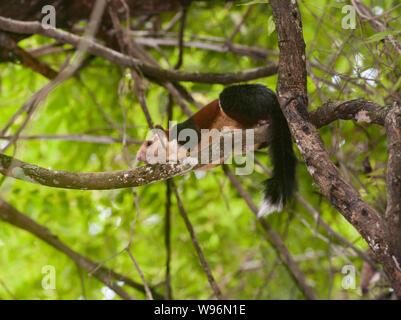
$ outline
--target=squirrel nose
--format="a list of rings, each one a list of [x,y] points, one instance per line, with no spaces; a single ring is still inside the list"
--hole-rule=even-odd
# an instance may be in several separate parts
[[[138,152],[136,159],[137,157],[137,160],[141,162],[146,163],[146,154],[145,154],[141,152],[139,154]]]

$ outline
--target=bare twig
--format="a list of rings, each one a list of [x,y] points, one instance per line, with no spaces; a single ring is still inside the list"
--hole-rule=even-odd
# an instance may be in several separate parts
[[[234,73],[193,73],[165,70],[120,53],[99,44],[90,39],[86,39],[64,31],[56,29],[43,29],[41,23],[37,22],[29,22],[21,21],[0,17],[0,29],[6,31],[25,34],[40,34],[57,40],[63,43],[68,43],[75,47],[82,43],[87,47],[87,51],[92,54],[103,58],[115,64],[125,67],[136,68],[140,70],[148,77],[164,81],[184,81],[204,83],[212,83],[229,84],[239,82],[248,81],[276,74],[277,66],[273,65],[265,67],[251,69]]]
[[[181,20],[184,13],[185,12],[181,11],[177,13],[176,13],[173,18],[172,18],[164,29],[163,31],[165,32],[169,32],[174,26],[177,22]]]
[[[298,287],[307,299],[315,300],[316,296],[312,289],[307,283],[305,276],[302,272],[298,267],[284,243],[280,236],[278,235],[262,217],[258,217],[258,209],[251,199],[249,195],[243,188],[240,182],[226,165],[223,166],[224,171],[238,192],[245,201],[250,209],[254,213],[258,220],[261,225],[266,232],[269,237],[272,241],[274,249],[275,249],[279,256],[281,256],[283,261],[288,269],[291,275],[294,279]]]
[[[142,272],[132,254],[129,248],[125,248],[128,253],[137,270],[137,271],[141,278],[142,282],[144,285],[146,295],[149,300],[153,300],[153,296],[145,278]]]
[[[183,8],[182,12],[180,28],[179,35],[179,57],[177,62],[175,66],[176,71],[177,70],[182,66],[183,62],[184,42],[184,33],[186,21],[187,13],[187,8]]]
[[[17,300],[18,300],[17,298],[8,287],[5,282],[1,279],[0,280],[0,284],[4,289],[12,298],[12,299]]]
[[[34,94],[25,105],[23,109],[28,113],[22,125],[17,130],[12,139],[2,148],[1,152],[4,152],[17,141],[20,134],[27,125],[41,101],[42,101],[59,85],[75,74],[75,73],[80,67],[83,61],[84,55],[88,47],[88,42],[84,41],[77,43],[78,52],[77,51],[73,60],[73,64],[67,66],[67,68],[61,72],[51,81]],[[85,31],[85,40],[90,41],[96,32],[100,23],[106,3],[106,0],[97,0],[92,11],[88,26]],[[3,129],[2,134],[6,133]],[[0,17],[0,20],[5,18]]]
[[[256,60],[262,61],[266,62],[268,56],[278,57],[278,53],[274,51],[263,48],[256,47],[252,47],[240,44],[231,44],[230,47],[223,44],[219,44],[207,42],[197,41],[185,41],[183,44],[184,47],[191,47],[199,49],[213,51],[223,53],[231,52],[238,55],[244,56],[248,56]],[[169,38],[150,38],[136,37],[135,39],[137,42],[139,44],[150,47],[163,46],[177,46],[179,42],[179,39]]]
[[[216,297],[216,298],[220,300],[224,298],[213,276],[209,266],[205,258],[200,246],[192,225],[184,208],[176,187],[173,181],[171,179],[171,186],[176,198],[180,214],[184,220],[186,226],[191,238],[193,244],[199,257],[202,266],[207,276],[210,285]]]
[[[48,229],[32,220],[27,216],[21,213],[9,204],[0,198],[0,219],[28,232],[41,239],[56,249],[65,254],[77,264],[109,287],[124,299],[133,299],[123,289],[114,282],[112,278],[121,281],[137,290],[144,292],[144,287],[140,284],[125,276],[117,273],[112,270],[105,267],[97,268],[98,263],[78,253],[70,248]],[[153,295],[159,299],[163,297],[154,292]]]
[[[107,136],[101,136],[82,134],[70,134],[68,135],[43,135],[21,136],[20,135],[19,140],[53,140],[70,141],[90,143],[107,144],[122,143],[122,138],[114,138]],[[126,141],[127,144],[141,145],[143,141],[136,139],[128,138],[127,136]],[[11,140],[13,136],[0,136],[0,140]]]
[[[243,25],[245,22],[251,11],[253,7],[253,5],[249,5],[243,17],[240,22],[241,23],[238,23],[234,30],[228,39],[226,43],[229,45],[232,43],[234,38],[240,30]]]

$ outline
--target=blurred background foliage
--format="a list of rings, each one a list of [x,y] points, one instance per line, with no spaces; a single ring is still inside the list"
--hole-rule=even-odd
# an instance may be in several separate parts
[[[226,177],[220,166],[203,174],[190,173],[175,179],[185,207],[213,273],[224,294],[231,299],[300,299],[304,298],[246,204]],[[344,16],[341,9],[348,1],[299,1],[302,16],[308,64],[308,86],[310,111],[328,101],[366,98],[386,106],[390,92],[400,92],[400,57],[393,54],[393,60],[379,51],[384,50],[382,39],[367,23],[358,24],[355,30],[342,29],[341,22]],[[2,177],[0,191],[3,198],[29,217],[46,226],[71,248],[96,261],[106,260],[126,246],[135,213],[131,189],[101,191],[63,190],[36,185]],[[126,89],[131,82],[125,70],[100,58],[94,58],[78,75],[64,83],[49,95],[25,130],[22,136],[88,134],[119,138],[119,133],[106,122],[98,108],[99,103],[110,118],[120,127],[123,123],[122,107],[126,109],[128,122],[127,135],[143,141],[148,131],[146,120],[132,91]],[[79,270],[73,261],[47,244],[24,231],[0,221],[0,299],[120,299],[96,279]],[[268,215],[267,220],[282,237],[318,297],[322,299],[361,299],[361,293],[358,285],[362,260],[319,225],[308,210],[296,200],[283,213]],[[338,121],[319,130],[327,147],[344,175],[354,183],[369,204],[383,213],[385,205],[385,182],[383,178],[386,155],[385,128],[349,121]],[[196,2],[189,7],[184,40],[202,37],[229,38],[251,4],[252,10],[234,39],[235,43],[279,52],[270,6],[264,1],[226,3],[217,1],[210,3]],[[45,139],[19,140],[16,148],[9,149],[6,153],[27,162],[51,169],[85,172],[127,169],[121,143],[105,144]],[[166,252],[164,242],[166,183],[159,182],[138,188],[140,214],[134,230],[132,252],[150,284],[164,294]],[[204,299],[213,297],[210,287],[178,210],[173,195],[171,237],[172,245],[171,268],[173,297],[177,299]],[[0,128],[4,127],[11,116],[38,90],[49,81],[18,63],[0,63]],[[227,52],[223,53],[186,46],[181,70],[196,72],[232,72],[263,66],[266,62]],[[333,229],[343,235],[362,251],[368,247],[356,231],[320,194],[297,153],[299,161],[298,173],[299,193]],[[154,123],[166,124],[168,92],[153,82],[146,81],[146,98]],[[224,86],[185,82],[181,84],[203,105],[216,98]],[[141,282],[129,255],[125,252],[105,262],[106,266]],[[261,195],[261,182],[267,175],[256,165],[253,175],[240,177],[255,203],[259,203]],[[179,47],[171,46],[148,50],[164,68],[170,68],[178,59]],[[43,269],[47,264],[56,268],[56,290],[50,293],[42,289]],[[356,269],[356,285],[354,289],[342,289],[342,267],[352,264]],[[364,2],[378,15],[397,5],[398,1],[370,0]],[[32,49],[53,41],[41,36],[32,36],[18,43],[25,49]],[[40,59],[57,70],[65,62],[68,52],[44,56]],[[162,27],[168,24],[176,13],[162,13],[142,26],[142,30],[153,30],[155,19]],[[390,13],[387,22],[399,35],[401,7]],[[275,90],[277,75],[255,81]],[[178,121],[187,118],[175,103],[172,117]],[[367,157],[374,171],[369,175],[364,174],[362,161]],[[145,299],[144,295],[119,283],[136,298]],[[257,154],[260,161],[271,166],[265,151]],[[13,134],[25,117],[21,116],[7,133]],[[138,145],[129,145],[128,150],[133,159],[138,149]],[[178,22],[171,31],[176,35],[179,29]],[[276,62],[279,57],[271,55],[267,60]],[[124,88],[119,99],[119,86]]]

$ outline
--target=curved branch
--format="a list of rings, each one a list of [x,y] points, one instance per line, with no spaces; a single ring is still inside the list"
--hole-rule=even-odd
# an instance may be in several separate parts
[[[97,172],[87,173],[49,170],[14,158],[0,153],[0,173],[6,176],[33,183],[59,188],[90,190],[102,190],[132,187],[136,187],[167,179],[176,176],[184,174],[201,166],[188,163],[155,165],[142,166],[132,170],[125,170],[106,172]],[[369,123],[384,124],[384,120],[387,114],[388,109],[369,101],[360,99],[349,101],[328,103],[317,109],[310,112],[310,121],[317,127],[321,127],[330,123],[338,119],[353,119],[357,121],[364,121]],[[270,126],[266,125],[255,129],[254,144],[269,143],[266,139],[268,127]],[[209,147],[209,154],[219,152],[221,143],[221,141]]]
[[[179,81],[184,81],[215,84],[213,83],[228,84],[239,82],[248,81],[273,75],[277,73],[277,65],[272,65],[264,67],[251,69],[234,73],[192,73],[186,72],[165,70],[141,61],[108,48],[97,43],[92,40],[83,38],[65,31],[56,29],[44,29],[40,22],[30,22],[20,21],[3,17],[0,17],[0,30],[22,34],[39,34],[56,40],[63,43],[67,43],[75,47],[78,47],[83,45],[87,46],[87,52],[105,59],[115,64],[125,67],[134,68],[140,71],[148,77],[160,80],[166,80],[174,82]]]
[[[179,164],[175,165],[169,164],[144,166],[131,170],[123,170],[107,172],[75,172],[51,170],[27,163],[0,153],[0,173],[6,176],[33,183],[58,188],[89,190],[101,190],[125,188],[141,186],[166,179],[175,176],[184,174],[194,168],[190,163]]]
[[[133,169],[107,172],[91,172],[87,173],[51,170],[27,163],[4,154],[0,154],[0,173],[6,176],[33,183],[58,188],[90,190],[105,190],[140,186],[163,180],[180,175],[204,166],[202,156],[206,151],[209,155],[209,159],[219,159],[227,157],[231,154],[224,154],[224,148],[219,147],[224,144],[224,139],[231,135],[231,141],[235,141],[233,132],[223,132],[220,136],[220,140],[213,144],[204,148],[197,153],[197,159],[192,157],[187,158],[176,164],[169,163],[165,164],[151,165],[144,166]],[[254,145],[268,142],[266,138],[269,125],[265,125],[254,129]],[[242,141],[242,148],[246,148],[245,141]],[[245,129],[241,133],[246,134]]]
[[[375,124],[384,126],[385,121],[389,108],[383,107],[373,102],[362,99],[354,99],[356,100],[328,102],[319,108],[310,112],[309,115],[311,122],[318,128],[327,125],[336,120],[342,119],[345,120],[352,120]]]
[[[383,266],[384,270],[390,281],[397,296],[401,298],[401,267],[392,254],[391,242],[388,241],[388,231],[387,224],[374,208],[368,205],[362,198],[357,189],[342,177],[338,169],[331,160],[326,149],[321,137],[315,127],[310,121],[307,109],[307,84],[305,60],[305,44],[302,32],[302,25],[299,8],[296,1],[286,0],[269,0],[271,5],[278,35],[280,52],[279,61],[279,70],[278,93],[283,112],[288,120],[290,129],[302,156],[313,179],[329,202],[353,225],[370,246],[376,258]],[[364,119],[366,114],[357,113]],[[401,257],[395,257],[400,261]]]

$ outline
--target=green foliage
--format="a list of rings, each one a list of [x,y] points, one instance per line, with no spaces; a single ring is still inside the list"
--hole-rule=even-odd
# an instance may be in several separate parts
[[[233,299],[300,299],[304,298],[252,213],[219,167],[197,177],[193,172],[175,179],[185,207],[211,269],[224,294]],[[376,32],[365,22],[354,30],[341,29],[341,2],[320,1],[300,1],[307,55],[310,62],[325,68],[312,67],[314,77],[308,76],[309,102],[312,110],[328,100],[345,100],[364,97],[386,105],[387,90],[399,90],[401,84],[391,61],[383,55],[377,63],[376,47],[388,34],[399,38],[399,24],[392,22],[396,31]],[[92,191],[67,190],[44,187],[7,178],[1,185],[1,196],[20,211],[47,227],[71,248],[96,261],[104,261],[124,248],[129,240],[131,227],[136,214],[132,190]],[[72,78],[53,91],[37,111],[22,135],[51,135],[90,134],[120,138],[119,134],[104,118],[96,104],[101,106],[112,121],[122,128],[124,120],[121,107],[125,108],[127,115],[127,136],[143,140],[148,130],[146,120],[133,92],[125,89],[119,101],[119,86],[125,70],[96,57],[79,74],[79,78]],[[18,299],[81,299],[83,295],[78,268],[72,260],[34,236],[0,221],[0,281],[0,299],[13,298],[5,287]],[[300,203],[295,202],[282,213],[270,215],[267,220],[281,236],[319,298],[361,298],[359,289],[345,291],[342,287],[342,266],[350,264],[356,266],[358,282],[362,262],[353,252],[325,230]],[[386,161],[386,144],[384,128],[346,121],[339,121],[319,130],[330,153],[342,172],[362,193],[367,202],[383,213],[385,194],[384,165]],[[247,20],[234,39],[235,43],[278,51],[276,34],[270,8],[265,1],[250,1],[226,6],[221,1],[211,8],[195,2],[189,10],[185,36],[189,41],[191,35],[228,38],[250,5],[254,5]],[[24,161],[51,169],[85,172],[127,169],[121,143],[105,144],[52,140],[21,140],[7,152]],[[147,280],[164,295],[165,265],[164,232],[166,193],[165,182],[160,182],[138,188],[140,213],[134,229],[132,251]],[[211,290],[173,196],[171,238],[172,251],[171,262],[172,284],[174,299],[206,299],[212,297]],[[1,87],[0,112],[0,128],[4,127],[13,114],[39,89],[47,83],[47,79],[17,64],[1,63],[0,67]],[[368,247],[356,231],[320,194],[298,153],[300,164],[298,169],[299,193],[333,229],[363,250]],[[232,72],[263,66],[264,62],[226,52],[222,53],[194,48],[185,48],[183,70],[190,72]],[[166,123],[167,91],[153,82],[146,82],[146,98],[154,123]],[[217,97],[223,86],[191,83],[182,83],[199,102],[206,103]],[[106,262],[106,266],[137,281],[142,282],[126,252]],[[240,177],[254,202],[258,204],[261,194],[261,182],[267,175],[257,166],[252,176]],[[81,271],[87,299],[105,299],[104,284]],[[42,289],[42,268],[47,265],[55,266],[57,276],[57,289],[50,294]],[[165,69],[176,63],[179,51],[177,47],[162,47],[168,61],[156,50],[150,51]],[[19,43],[26,48],[32,48],[52,41],[39,36],[33,36]],[[67,54],[57,54],[40,58],[57,70],[64,61]],[[394,6],[396,1],[363,1],[386,11]],[[373,169],[372,175],[362,174],[362,162],[368,155]],[[274,89],[277,81],[277,76],[256,80]],[[178,121],[187,118],[175,103],[174,119]],[[13,134],[25,119],[22,114],[7,133]],[[175,13],[164,13],[159,16],[164,27]],[[142,300],[146,296],[123,285],[130,294]],[[128,151],[131,157],[135,156],[138,146],[130,145]],[[257,154],[261,162],[268,164],[268,159],[264,153]],[[269,56],[268,60],[277,61],[278,56]],[[398,9],[391,13],[394,17],[401,13]],[[178,32],[178,23],[172,31]]]

